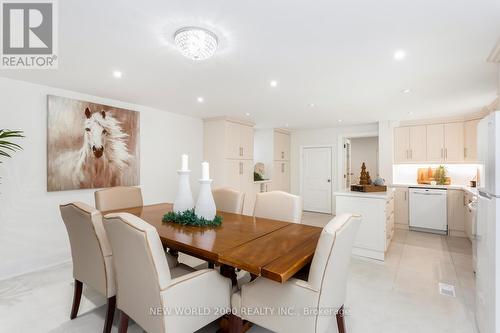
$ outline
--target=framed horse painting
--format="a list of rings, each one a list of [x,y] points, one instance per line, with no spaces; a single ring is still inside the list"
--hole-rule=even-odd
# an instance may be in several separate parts
[[[47,171],[47,191],[54,191],[139,185],[140,145],[139,112],[94,103],[56,96],[48,95]]]

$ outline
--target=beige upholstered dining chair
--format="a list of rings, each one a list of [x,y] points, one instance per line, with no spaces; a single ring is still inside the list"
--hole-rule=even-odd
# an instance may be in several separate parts
[[[223,188],[218,188],[213,190],[213,195],[217,210],[237,214],[241,214],[243,209],[244,201],[245,194],[234,189],[225,187]]]
[[[134,207],[143,206],[143,200],[142,195],[141,188],[137,187],[131,187],[120,186],[118,187],[113,187],[100,190],[94,193],[95,199],[96,208],[101,211],[105,211],[121,209]]]
[[[123,333],[127,331],[129,316],[148,333],[165,332],[193,332],[203,327],[223,315],[220,310],[230,307],[231,280],[221,276],[216,270],[208,269],[197,271],[181,264],[173,269],[169,269],[157,230],[152,226],[136,216],[126,213],[106,214],[104,221],[104,226],[107,232],[114,255],[114,265],[117,287],[117,306],[121,311],[121,315],[119,332]],[[197,314],[192,311],[198,309],[209,309],[210,313]]]
[[[351,214],[343,214],[336,217],[325,226],[319,239],[311,265],[307,281],[292,278],[283,284],[264,278],[259,278],[241,287],[241,291],[232,296],[232,306],[240,317],[275,332],[316,332],[345,332],[345,327],[343,315],[343,306],[345,299],[347,278],[352,249],[355,238],[361,219]],[[248,311],[241,311],[245,309],[258,309],[261,308],[268,308],[276,310],[273,315],[253,315]],[[289,309],[300,314],[296,316],[277,312],[281,309]],[[310,313],[302,313],[306,308]],[[338,309],[342,311],[335,313]]]
[[[279,220],[295,223],[301,223],[302,213],[302,198],[299,196],[293,195],[289,193],[281,191],[269,191],[271,192],[258,193],[256,196],[256,200],[254,210],[254,216],[264,218]]]
[[[75,280],[73,304],[71,312],[70,319],[76,318],[80,303],[83,284],[90,286],[107,298],[107,312],[103,332],[110,332],[112,326],[115,308],[115,286],[112,265],[112,252],[104,229],[102,223],[102,217],[99,211],[83,203],[76,202],[60,206],[60,211],[69,236],[73,265],[73,276]]]

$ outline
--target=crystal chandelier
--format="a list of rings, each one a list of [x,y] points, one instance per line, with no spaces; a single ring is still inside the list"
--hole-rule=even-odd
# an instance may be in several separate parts
[[[190,27],[186,28],[183,28],[177,31],[174,36],[174,40],[175,44],[183,55],[190,59],[197,61],[198,60],[204,60],[213,56],[217,48],[218,44],[217,36],[213,33],[205,29],[196,27]]]

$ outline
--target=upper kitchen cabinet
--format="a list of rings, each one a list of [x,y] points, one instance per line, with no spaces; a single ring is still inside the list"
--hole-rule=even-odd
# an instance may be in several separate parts
[[[394,159],[396,164],[411,163],[454,163],[473,162],[477,161],[477,127],[479,119],[463,121],[450,121],[445,123],[441,123],[413,126],[404,126],[395,128],[394,133]]]
[[[282,131],[278,130],[274,130],[274,160],[277,161],[289,161],[290,159],[290,137],[289,133]]]
[[[464,122],[455,122],[451,123],[444,124],[444,162],[451,163],[464,162]]]
[[[225,128],[226,138],[225,142],[226,148],[226,158],[235,159],[253,159],[253,148],[254,144],[253,139],[253,126],[242,123],[230,121],[224,121],[223,125]]]
[[[427,125],[427,158],[426,162],[437,163],[459,163],[464,161],[464,122],[453,122],[451,123]]]
[[[444,124],[435,124],[433,125],[427,125],[427,158],[421,161],[435,163],[441,163],[444,158]]]
[[[464,135],[465,139],[464,142],[465,144],[464,149],[464,153],[465,161],[472,162],[476,162],[478,157],[477,154],[477,127],[480,120],[472,120],[464,122]]]
[[[408,126],[406,127],[401,127],[395,128],[394,134],[395,136],[395,163],[413,163],[425,160],[427,148],[426,143],[426,126]]]

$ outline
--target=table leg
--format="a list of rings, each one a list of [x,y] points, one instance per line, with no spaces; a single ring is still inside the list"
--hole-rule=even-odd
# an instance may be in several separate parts
[[[336,316],[337,324],[339,333],[346,333],[345,326],[345,325],[344,306],[342,305],[338,310]]]
[[[220,274],[225,277],[230,278],[232,282],[232,285],[235,286],[237,285],[237,276],[235,270],[235,268],[227,265],[222,264],[220,268]]]

